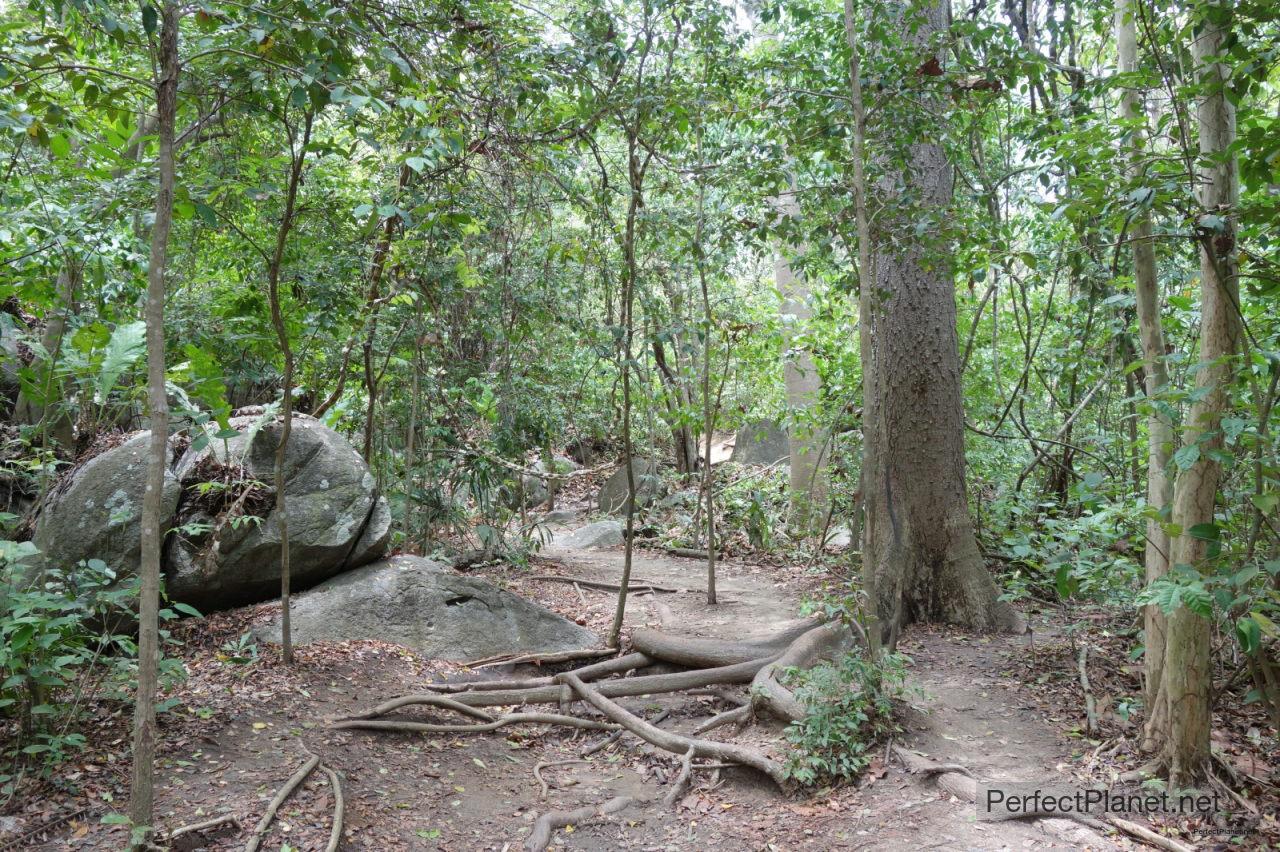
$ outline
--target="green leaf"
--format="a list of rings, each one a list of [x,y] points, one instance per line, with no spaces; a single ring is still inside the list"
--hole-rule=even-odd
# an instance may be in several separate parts
[[[62,158],[67,157],[70,153],[71,148],[69,140],[65,137],[61,135],[50,136],[49,145],[51,151],[55,157]]]
[[[197,609],[185,603],[175,602],[173,604],[173,608],[189,616],[200,618],[202,615]]]
[[[1264,514],[1270,513],[1276,509],[1277,505],[1280,505],[1280,492],[1269,492],[1271,493],[1253,495],[1251,499],[1258,510]]]
[[[1187,530],[1186,534],[1195,538],[1207,541],[1219,541],[1221,530],[1216,524],[1210,523],[1201,523],[1193,526]]]
[[[1257,651],[1261,644],[1261,626],[1250,614],[1237,620],[1235,627],[1237,640],[1245,654],[1252,655]]]
[[[147,35],[152,35],[156,32],[158,20],[158,15],[155,9],[152,5],[148,4],[143,7],[142,12],[142,19],[143,27]]]
[[[112,335],[104,351],[96,386],[99,395],[105,397],[113,390],[120,374],[138,360],[145,351],[146,324],[143,320],[118,326]]]
[[[1174,453],[1173,460],[1179,470],[1185,471],[1191,468],[1200,459],[1200,450],[1199,446],[1193,444],[1182,447]]]

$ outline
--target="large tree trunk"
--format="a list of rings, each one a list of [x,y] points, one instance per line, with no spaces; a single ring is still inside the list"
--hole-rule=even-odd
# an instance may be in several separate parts
[[[982,630],[1023,630],[1023,623],[1007,602],[998,600],[998,591],[980,556],[965,495],[963,421],[954,286],[944,240],[917,237],[916,223],[926,219],[935,223],[933,233],[944,226],[952,196],[952,171],[943,147],[931,141],[912,141],[904,151],[908,167],[885,174],[879,187],[884,195],[898,195],[873,224],[871,231],[876,294],[870,318],[875,370],[864,407],[876,438],[868,444],[863,490],[868,512],[864,559],[874,583],[874,598],[883,636],[892,646],[902,625],[915,621],[940,621]],[[916,10],[899,9],[897,23],[903,42],[923,47],[949,26],[949,7],[939,3]],[[946,107],[939,91],[917,91],[915,101],[936,116]],[[902,114],[883,116],[878,125],[887,136],[909,123]],[[873,155],[892,163],[888,151],[897,141],[882,136]],[[885,111],[913,109],[906,98],[886,100]],[[912,32],[909,18],[921,24]]]
[[[775,261],[775,284],[783,299],[780,310],[785,321],[784,338],[787,351],[784,361],[784,381],[788,405],[794,415],[788,433],[790,472],[790,525],[801,533],[813,532],[825,519],[829,500],[826,467],[824,434],[804,414],[816,406],[821,389],[821,383],[813,359],[806,349],[793,347],[792,342],[812,318],[813,312],[808,302],[810,291],[805,282],[793,273],[787,246],[779,246]],[[792,193],[774,199],[775,208],[783,215],[793,219],[799,217],[799,207]]]
[[[154,766],[157,732],[155,710],[159,648],[158,620],[159,586],[163,537],[162,497],[167,451],[168,413],[165,378],[164,316],[167,251],[173,209],[175,178],[174,146],[179,68],[178,46],[179,6],[171,0],[162,6],[159,42],[159,77],[156,88],[158,147],[158,182],[151,242],[145,314],[151,437],[141,520],[138,669],[132,740],[133,754],[130,801],[130,815],[136,831],[134,849],[148,848],[151,831],[152,820],[154,799]]]
[[[1146,479],[1147,506],[1151,512],[1146,525],[1145,578],[1148,585],[1169,572],[1170,540],[1158,512],[1163,512],[1173,501],[1173,484],[1167,472],[1174,437],[1172,423],[1164,408],[1154,403],[1156,397],[1168,384],[1151,219],[1146,209],[1137,210],[1131,224],[1135,295],[1144,369],[1144,390],[1149,401],[1147,420],[1148,458]],[[1168,722],[1163,717],[1168,707],[1160,693],[1163,677],[1167,619],[1157,605],[1146,605],[1144,612],[1145,634],[1145,668],[1144,705],[1148,710],[1141,744],[1144,751],[1155,750],[1158,731]],[[1136,11],[1131,0],[1117,0],[1114,18],[1120,73],[1134,73],[1137,69]],[[1147,133],[1140,91],[1127,87],[1121,94],[1122,118],[1133,123],[1130,177],[1136,182],[1141,178],[1143,142]]]
[[[1202,92],[1197,111],[1201,158],[1200,185],[1201,330],[1199,363],[1205,365],[1196,372],[1197,401],[1191,407],[1183,437],[1183,448],[1198,447],[1198,459],[1177,475],[1171,522],[1180,534],[1172,539],[1171,563],[1204,571],[1209,567],[1208,547],[1221,466],[1215,455],[1223,444],[1220,422],[1231,405],[1229,393],[1239,344],[1238,287],[1234,218],[1238,195],[1238,179],[1235,156],[1227,153],[1235,138],[1235,109],[1223,93],[1228,69],[1213,60],[1221,53],[1227,33],[1208,7],[1201,8],[1201,30],[1192,47]],[[1180,606],[1169,617],[1163,676],[1165,709],[1162,760],[1174,785],[1188,785],[1204,777],[1210,757],[1211,692],[1210,621]]]

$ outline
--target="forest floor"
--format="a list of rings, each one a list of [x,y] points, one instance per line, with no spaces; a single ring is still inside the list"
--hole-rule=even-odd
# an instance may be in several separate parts
[[[860,783],[785,795],[748,769],[696,773],[689,792],[671,809],[661,803],[679,761],[628,737],[582,761],[580,755],[605,734],[526,727],[477,736],[421,735],[326,729],[324,722],[465,671],[458,665],[423,659],[401,647],[370,640],[300,646],[293,669],[279,664],[277,647],[262,645],[254,662],[235,663],[238,637],[278,608],[268,604],[183,623],[181,652],[190,677],[170,694],[182,703],[162,716],[157,814],[167,830],[225,814],[236,815],[236,825],[179,838],[173,849],[241,850],[272,796],[312,751],[341,775],[346,808],[342,850],[520,850],[537,815],[549,809],[569,810],[624,795],[644,801],[618,813],[555,832],[550,848],[560,850],[789,850],[793,849],[964,850],[1083,848],[1030,822],[977,822],[974,805],[956,800],[879,752]],[[965,765],[981,780],[1068,782],[1088,775],[1085,758],[1097,750],[1076,732],[1084,707],[1045,687],[1075,679],[1060,614],[1032,614],[1032,636],[980,636],[924,625],[908,629],[899,648],[911,657],[909,707],[904,714],[901,744],[940,763]],[[632,598],[626,627],[659,626],[682,633],[736,639],[765,632],[795,618],[801,595],[817,583],[800,568],[732,561],[719,565],[720,605],[705,605],[701,562],[636,550],[633,580],[690,590]],[[0,819],[0,848],[119,850],[126,829],[100,823],[103,815],[126,806],[129,760],[128,715],[118,707],[96,721],[89,750],[13,815]],[[608,581],[621,575],[622,551],[546,551],[531,569],[488,568],[478,572],[604,633],[615,601],[612,594],[524,578],[547,572]],[[325,775],[316,772],[283,807],[262,849],[325,849],[335,800]],[[622,700],[636,714],[671,713],[662,724],[685,732],[721,707],[713,696],[674,696]],[[786,742],[779,727],[759,724],[742,736],[785,760]],[[1136,849],[1128,839],[1108,838],[1098,849]],[[513,673],[500,667],[483,670],[495,677]]]

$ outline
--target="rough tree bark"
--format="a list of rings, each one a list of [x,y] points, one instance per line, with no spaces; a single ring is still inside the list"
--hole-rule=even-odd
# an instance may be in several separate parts
[[[884,164],[878,186],[884,209],[870,225],[875,293],[869,317],[874,366],[863,407],[876,438],[867,446],[863,490],[867,508],[864,559],[874,583],[873,597],[883,637],[892,648],[902,625],[915,621],[940,621],[982,630],[1024,630],[1024,624],[1007,602],[999,601],[997,587],[984,566],[977,544],[965,495],[963,421],[954,286],[944,239],[936,239],[945,224],[952,195],[952,170],[942,145],[923,138],[917,122],[945,114],[945,98],[922,72],[923,85],[911,98],[886,99],[871,155]],[[949,25],[949,6],[929,3],[890,11],[907,54],[911,45],[923,51]],[[925,66],[940,65],[944,57],[938,53]],[[914,139],[903,146],[894,139]]]
[[[1229,15],[1228,7],[1206,4],[1199,9],[1201,28],[1193,44],[1193,56],[1202,91],[1197,110],[1201,164],[1199,171],[1202,217],[1199,223],[1201,274],[1200,364],[1195,383],[1198,398],[1188,414],[1182,446],[1199,448],[1196,460],[1177,475],[1172,514],[1172,565],[1204,570],[1208,567],[1208,536],[1201,531],[1214,523],[1214,506],[1222,469],[1213,452],[1224,446],[1220,423],[1231,404],[1229,393],[1234,371],[1232,360],[1239,350],[1238,279],[1234,216],[1238,198],[1237,158],[1228,151],[1235,139],[1235,109],[1224,93],[1229,70],[1217,61],[1229,31],[1221,21]],[[1210,757],[1211,691],[1210,622],[1180,606],[1169,616],[1163,674],[1165,710],[1161,730],[1155,735],[1163,747],[1160,760],[1174,786],[1189,785],[1205,776]]]
[[[168,0],[162,6],[158,49],[159,77],[155,88],[158,142],[158,182],[150,252],[145,313],[151,435],[141,520],[141,544],[139,608],[138,673],[132,737],[133,758],[130,799],[130,816],[135,829],[135,848],[145,848],[150,840],[154,800],[154,766],[157,732],[155,709],[159,647],[158,622],[159,587],[163,538],[162,495],[167,457],[168,413],[165,379],[164,313],[167,251],[173,211],[175,176],[174,147],[179,69],[178,36],[180,9],[174,0]]]
[[[1150,404],[1147,419],[1148,458],[1146,479],[1147,505],[1152,512],[1162,512],[1173,503],[1173,484],[1166,472],[1174,439],[1172,423],[1164,408],[1152,402],[1169,381],[1165,358],[1165,344],[1162,329],[1155,254],[1150,213],[1144,208],[1135,212],[1131,225],[1135,296],[1144,369],[1144,390]],[[1146,605],[1144,612],[1145,640],[1145,668],[1144,703],[1148,711],[1141,745],[1145,752],[1156,749],[1154,737],[1165,723],[1161,717],[1167,706],[1160,695],[1166,636],[1166,618],[1157,605]],[[1131,0],[1116,0],[1115,27],[1120,73],[1134,73],[1137,69],[1136,11]],[[1144,141],[1146,132],[1141,92],[1128,86],[1121,93],[1122,118],[1132,123],[1130,176],[1135,182],[1141,178]],[[1168,573],[1170,541],[1160,517],[1151,515],[1146,524],[1145,580],[1149,584]]]

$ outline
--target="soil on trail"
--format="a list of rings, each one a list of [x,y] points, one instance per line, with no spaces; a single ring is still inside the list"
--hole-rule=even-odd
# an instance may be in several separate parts
[[[264,605],[212,617],[189,626],[184,653],[190,677],[175,693],[182,707],[163,716],[156,813],[161,826],[173,828],[230,812],[240,825],[180,839],[173,849],[242,849],[275,792],[312,751],[342,776],[346,808],[342,850],[520,850],[537,815],[550,809],[569,810],[624,795],[642,800],[620,813],[554,832],[551,848],[561,850],[1019,849],[1080,848],[1027,824],[976,822],[973,804],[951,800],[934,786],[877,757],[860,784],[783,796],[767,779],[740,768],[695,772],[689,792],[671,809],[661,803],[679,760],[627,736],[583,761],[582,754],[607,735],[525,726],[482,735],[419,735],[325,729],[325,720],[355,712],[461,671],[459,666],[420,659],[405,649],[375,641],[318,644],[300,647],[292,670],[275,663],[278,648],[262,646],[258,663],[236,664],[223,646],[275,609]],[[911,697],[903,744],[939,762],[965,764],[982,780],[1066,780],[1060,771],[1073,761],[1068,739],[1058,736],[1009,673],[1011,662],[1025,647],[1027,637],[978,637],[925,627],[908,630],[900,648],[914,659],[910,677],[921,693]],[[797,616],[804,570],[730,561],[718,566],[719,606],[706,606],[702,562],[636,551],[632,581],[689,590],[671,594],[636,594],[627,610],[626,627],[659,626],[686,634],[733,639],[768,633]],[[129,759],[126,718],[102,719],[94,748],[61,780],[75,792],[30,804],[13,825],[20,833],[50,825],[19,848],[118,850],[126,837],[121,827],[99,824],[102,815],[124,807]],[[616,581],[624,558],[617,548],[605,551],[547,550],[531,570],[489,568],[479,572],[603,633],[612,614],[615,594],[529,578],[541,573]],[[326,848],[334,794],[323,774],[316,772],[284,806],[261,846],[263,850]],[[666,711],[663,725],[686,733],[726,705],[713,695],[623,698],[630,711],[652,718]],[[763,722],[742,736],[784,760],[787,746],[779,728]],[[494,667],[483,673],[503,677],[537,670]],[[1122,840],[1094,848],[1132,848]],[[80,813],[55,825],[52,820],[80,808]]]

